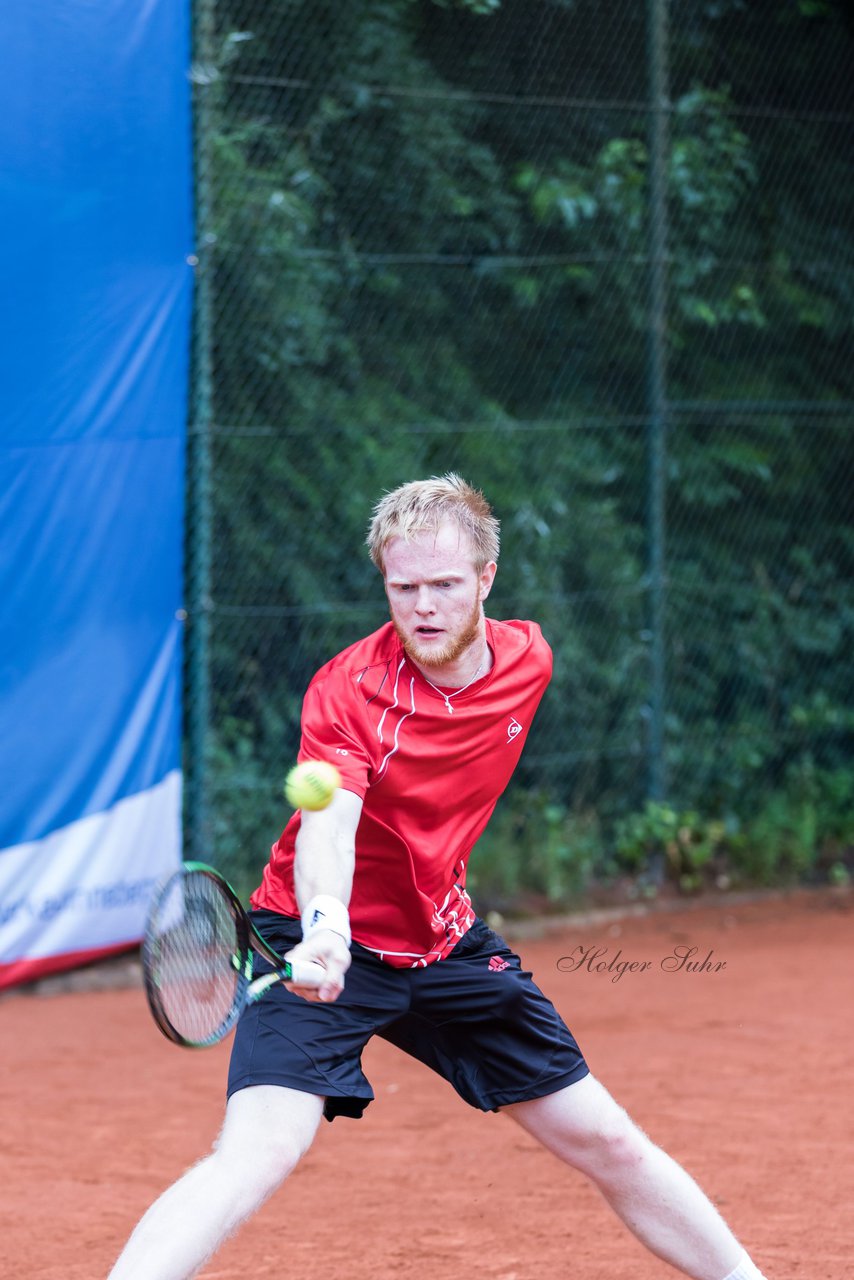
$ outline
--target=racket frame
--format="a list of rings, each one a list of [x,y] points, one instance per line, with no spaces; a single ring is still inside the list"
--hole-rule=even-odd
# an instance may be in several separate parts
[[[219,871],[204,862],[190,861],[182,864],[159,885],[150,905],[141,952],[144,987],[149,1009],[158,1028],[167,1039],[183,1047],[194,1048],[208,1047],[222,1040],[236,1023],[245,1005],[258,999],[272,986],[279,982],[292,980],[292,966],[265,940],[252,923],[233,888]],[[189,1039],[174,1026],[165,1009],[156,978],[157,964],[157,940],[152,929],[152,921],[158,907],[176,879],[186,880],[193,875],[202,875],[214,882],[225,901],[235,926],[235,951],[232,961],[237,977],[231,1008],[215,1030],[203,1039]],[[273,966],[274,972],[253,980],[253,953],[259,954]]]

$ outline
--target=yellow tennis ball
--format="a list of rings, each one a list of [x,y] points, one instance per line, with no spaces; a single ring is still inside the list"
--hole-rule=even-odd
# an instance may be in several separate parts
[[[324,809],[330,804],[335,790],[341,785],[341,777],[337,767],[325,761],[311,761],[296,765],[288,773],[285,781],[284,790],[288,802],[295,808],[315,811]]]

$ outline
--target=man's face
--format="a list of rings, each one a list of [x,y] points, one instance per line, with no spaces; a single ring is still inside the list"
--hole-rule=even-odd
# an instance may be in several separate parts
[[[386,546],[384,557],[384,579],[392,620],[407,653],[419,665],[435,669],[451,665],[461,658],[482,632],[483,622],[482,603],[488,596],[496,570],[495,562],[488,563],[481,574],[476,570],[468,537],[451,522],[446,522],[435,532],[425,532],[408,541],[397,537]]]

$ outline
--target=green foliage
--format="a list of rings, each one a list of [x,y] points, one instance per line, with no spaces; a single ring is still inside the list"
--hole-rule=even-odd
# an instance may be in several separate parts
[[[439,6],[445,8],[458,7],[462,9],[466,9],[475,14],[488,15],[493,13],[501,7],[501,0],[432,0]]]
[[[477,881],[507,896],[527,885],[557,898],[620,862],[639,870],[654,853],[686,887],[716,873],[721,859],[750,880],[845,867],[847,837],[824,832],[831,797],[808,789],[850,768],[854,729],[854,528],[850,496],[854,486],[854,235],[850,215],[851,34],[839,5],[697,0],[672,8],[667,335],[666,759],[672,814],[647,810],[650,643],[648,557],[648,162],[644,6],[583,0],[448,0],[219,0],[217,49],[196,76],[213,124],[206,142],[213,213],[201,239],[212,272],[214,541],[212,633],[214,839],[218,858],[253,875],[283,823],[280,781],[297,748],[301,694],[314,669],[337,650],[385,620],[381,583],[361,548],[370,507],[382,491],[410,478],[456,468],[485,489],[503,522],[502,562],[491,604],[496,615],[537,617],[555,652],[555,673],[515,781],[472,863]]]
[[[621,864],[636,872],[652,873],[653,880],[658,879],[664,871],[685,891],[702,886],[705,873],[715,859],[722,855],[727,837],[727,824],[720,820],[707,820],[694,810],[680,812],[664,802],[648,801],[643,811],[618,820],[615,831],[615,851]]]
[[[472,854],[467,882],[477,909],[511,909],[523,893],[539,895],[556,904],[569,901],[586,890],[595,876],[602,872],[604,848],[600,820],[594,810],[575,815],[562,805],[554,803],[542,789],[515,792],[512,799],[500,808]]]
[[[667,802],[647,801],[643,807],[604,825],[595,809],[576,815],[538,789],[516,794],[499,811],[471,857],[469,884],[477,905],[506,911],[528,895],[540,895],[555,904],[565,904],[586,894],[596,885],[631,875],[639,893],[655,896],[668,884],[687,894],[705,888],[730,889],[802,882],[825,882],[847,887],[854,874],[854,769],[821,770],[807,757],[791,766],[781,786],[765,792],[759,806],[744,802],[724,813],[678,808]]]
[[[711,326],[727,323],[765,325],[759,302],[749,280],[725,267],[732,220],[738,217],[758,177],[749,137],[734,123],[730,91],[696,88],[676,102],[669,171],[669,210],[673,265],[670,282],[675,308],[672,340],[680,341],[679,317]],[[633,262],[645,257],[648,220],[647,146],[642,137],[610,138],[587,167],[561,158],[552,172],[541,172],[527,163],[516,176],[516,187],[527,196],[533,217],[546,226],[561,226],[576,249],[594,264],[584,279],[593,294],[600,294],[607,278],[609,306],[614,307],[616,289],[628,325],[644,329],[649,319],[637,293],[638,275]],[[622,261],[617,271],[602,252],[604,248],[619,249]]]
[[[808,756],[789,769],[784,788],[770,793],[757,813],[746,819],[739,844],[737,864],[740,872],[751,882],[769,884],[828,875],[837,882],[843,882],[847,869],[845,863],[854,850],[854,773],[849,769],[819,771]]]
[[[847,861],[854,861],[854,772],[849,768],[821,771],[807,755],[789,768],[783,785],[766,793],[757,809],[741,804],[721,816],[702,815],[695,810],[680,812],[667,803],[648,801],[643,810],[617,820],[613,844],[619,865],[636,873],[663,872],[685,891],[710,883],[725,887],[735,884],[766,885],[825,878],[837,883],[847,883]]]
[[[278,837],[290,813],[282,791],[283,778],[292,760],[285,760],[277,772],[258,753],[258,733],[255,725],[226,719],[220,726],[211,750],[210,771],[214,820],[213,837],[217,864],[245,901],[257,884],[270,847]]]

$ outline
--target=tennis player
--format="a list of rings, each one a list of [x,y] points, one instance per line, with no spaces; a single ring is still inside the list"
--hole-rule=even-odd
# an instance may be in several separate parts
[[[392,621],[336,656],[316,673],[304,698],[300,758],[332,760],[344,781],[327,810],[294,814],[276,845],[252,903],[256,926],[280,952],[324,965],[328,978],[318,990],[277,987],[242,1014],[233,1043],[224,1126],[212,1153],[167,1190],[141,1220],[111,1274],[113,1280],[185,1280],[281,1184],[313,1141],[321,1117],[360,1116],[374,1095],[359,1062],[366,1041],[379,1034],[441,1074],[471,1106],[503,1111],[558,1156],[590,1178],[625,1224],[653,1253],[695,1280],[762,1280],[759,1271],[692,1177],[644,1135],[591,1074],[573,1035],[507,945],[476,916],[465,886],[467,859],[513,773],[551,673],[552,654],[535,622],[487,620],[483,609],[497,570],[499,527],[485,498],[454,475],[403,485],[377,503],[369,531],[369,551],[384,580]]]

